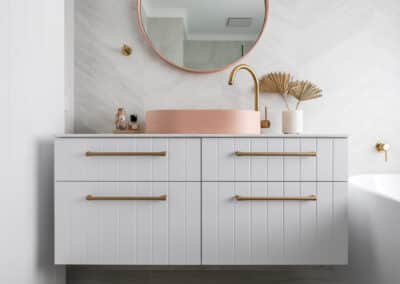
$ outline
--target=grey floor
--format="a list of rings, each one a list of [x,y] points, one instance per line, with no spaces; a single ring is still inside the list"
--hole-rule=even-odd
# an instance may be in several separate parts
[[[277,267],[251,268],[184,268],[172,268],[148,269],[138,270],[137,268],[121,267],[106,268],[102,267],[69,267],[67,274],[67,284],[134,284],[138,283],[143,284],[164,284],[168,283],[179,284],[183,283],[220,284],[262,284],[260,283],[277,284],[341,284],[348,283],[345,278],[347,267],[305,267],[281,268]]]

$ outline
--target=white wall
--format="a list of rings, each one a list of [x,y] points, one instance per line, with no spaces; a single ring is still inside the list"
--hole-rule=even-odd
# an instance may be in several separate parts
[[[53,135],[64,130],[64,0],[1,0],[0,5],[0,130],[0,186],[1,190],[0,201],[0,283],[9,284],[55,284],[64,282],[64,269],[56,269],[53,264]]]
[[[304,104],[306,131],[320,133],[346,133],[351,136],[350,153],[351,173],[400,171],[400,140],[398,136],[400,132],[400,96],[397,84],[400,73],[400,31],[400,3],[396,0],[383,0],[378,3],[372,0],[333,1],[328,0],[271,0],[267,29],[261,41],[252,53],[243,62],[252,65],[260,76],[270,71],[290,71],[299,79],[311,80],[323,89],[325,98]],[[159,59],[145,44],[136,22],[135,0],[81,0],[76,2],[75,125],[76,132],[111,132],[113,117],[116,107],[123,106],[130,112],[136,112],[143,118],[145,110],[163,108],[251,108],[253,100],[251,96],[252,81],[248,74],[241,73],[234,87],[227,86],[229,70],[219,73],[204,75],[189,74],[170,67]],[[374,152],[374,144],[381,139],[393,145],[388,162],[384,163],[383,155]],[[284,107],[279,98],[263,95],[261,102],[277,110]],[[127,57],[120,56],[119,49],[124,42],[133,45],[133,56]]]
[[[75,50],[74,29],[75,25],[74,14],[75,5],[74,4],[75,0],[64,0],[65,30],[64,28],[65,36],[65,44],[64,42],[65,50],[64,56],[65,60],[65,91],[64,93],[65,97],[64,101],[65,107],[65,133],[73,133],[74,125],[73,126],[74,108],[74,56]]]

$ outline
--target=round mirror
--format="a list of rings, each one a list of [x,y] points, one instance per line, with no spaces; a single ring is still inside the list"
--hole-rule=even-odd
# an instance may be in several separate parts
[[[268,0],[138,0],[138,14],[139,24],[150,45],[163,60],[179,68],[188,71],[202,73],[221,71],[235,63],[247,54],[255,45],[263,32],[266,22],[268,10]]]

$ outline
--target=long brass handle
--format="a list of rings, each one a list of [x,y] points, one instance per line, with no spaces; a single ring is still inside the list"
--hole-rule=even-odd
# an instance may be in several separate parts
[[[235,198],[238,201],[315,201],[317,200],[317,196],[315,195],[306,196],[302,197],[256,197],[244,196],[236,195]]]
[[[257,156],[284,157],[315,157],[317,156],[317,152],[248,152],[236,151],[235,154],[237,156]]]
[[[167,195],[153,196],[99,196],[87,195],[86,198],[87,201],[163,201],[167,200]]]
[[[161,157],[167,156],[167,152],[166,151],[154,152],[99,152],[87,151],[86,154],[87,157],[102,156],[163,156]]]

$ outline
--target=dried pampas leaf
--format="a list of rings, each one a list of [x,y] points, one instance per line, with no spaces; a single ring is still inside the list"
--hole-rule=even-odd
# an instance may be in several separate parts
[[[268,73],[267,75],[263,76],[259,82],[260,86],[260,90],[261,92],[270,93],[278,93],[282,95],[286,95],[289,92],[290,84],[292,77],[289,73],[279,72],[275,72],[273,73]]]

